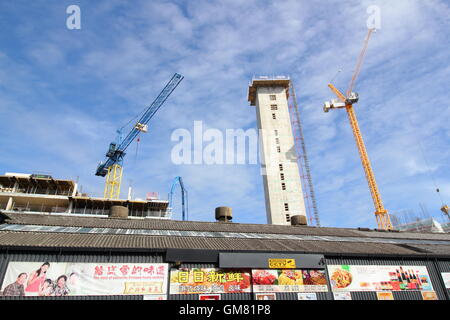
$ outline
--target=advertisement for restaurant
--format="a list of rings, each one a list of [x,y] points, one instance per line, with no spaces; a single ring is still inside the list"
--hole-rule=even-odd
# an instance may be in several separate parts
[[[450,289],[450,272],[448,273],[441,273],[442,278],[444,282],[445,287],[446,289]]]
[[[413,290],[428,291],[433,290],[429,275],[425,266],[373,266],[351,265],[329,265],[328,270],[332,291],[394,291]]]
[[[178,269],[172,269],[170,273],[170,294],[222,293],[236,293],[251,292],[251,276],[249,271],[227,269],[226,270],[215,268],[182,268]]]
[[[309,270],[305,269],[275,270],[258,269],[256,270],[252,270],[252,277],[253,291],[256,292],[328,292],[325,271],[323,270]]]
[[[86,295],[157,295],[167,295],[168,265],[163,263],[75,263],[53,262],[9,262],[6,273],[1,289],[3,296],[63,296]]]

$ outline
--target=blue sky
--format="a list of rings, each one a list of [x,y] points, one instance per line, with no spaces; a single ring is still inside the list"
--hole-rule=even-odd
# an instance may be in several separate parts
[[[223,130],[256,128],[255,109],[246,102],[248,84],[253,75],[290,75],[296,87],[322,226],[337,227],[376,227],[372,202],[345,111],[339,110],[325,114],[322,110],[323,102],[334,97],[326,85],[339,69],[343,69],[333,83],[342,90],[346,89],[366,33],[367,8],[371,5],[380,7],[381,27],[372,37],[362,71],[355,87],[360,96],[356,111],[385,206],[391,213],[409,210],[420,213],[422,206],[428,213],[440,219],[441,200],[435,190],[434,178],[444,202],[450,202],[450,147],[450,110],[448,100],[450,73],[450,7],[447,1],[254,1],[250,0],[204,1],[46,1],[1,1],[0,7],[0,119],[2,124],[0,170],[6,172],[48,172],[58,178],[78,178],[84,192],[97,196],[102,194],[104,179],[94,175],[97,163],[102,160],[109,144],[115,137],[115,131],[152,101],[174,72],[183,73],[185,79],[151,121],[149,134],[142,136],[137,157],[135,143],[130,146],[125,162],[123,186],[133,185],[136,197],[144,197],[147,191],[157,191],[165,199],[174,176],[182,176],[189,193],[189,213],[192,220],[213,221],[215,206],[232,206],[235,221],[245,223],[266,223],[262,182],[258,165],[173,165],[170,156],[174,143],[169,139],[176,128],[192,130],[194,120],[200,120],[207,127]],[[66,8],[73,3],[81,8],[81,30],[68,30]],[[179,196],[175,195],[175,218],[180,218]]]

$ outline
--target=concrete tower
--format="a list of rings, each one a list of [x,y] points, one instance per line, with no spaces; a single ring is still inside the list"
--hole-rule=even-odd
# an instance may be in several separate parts
[[[253,78],[248,91],[248,100],[251,106],[256,106],[257,120],[260,137],[260,155],[265,195],[265,201],[268,224],[290,225],[291,216],[302,215],[306,217],[306,213],[301,183],[288,106],[290,80],[286,77],[271,78],[267,77]]]

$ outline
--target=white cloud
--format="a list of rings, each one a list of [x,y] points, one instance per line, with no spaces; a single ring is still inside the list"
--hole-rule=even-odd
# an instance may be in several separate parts
[[[164,194],[175,175],[181,175],[189,187],[191,211],[196,219],[212,217],[214,206],[231,204],[236,214],[245,216],[246,221],[265,222],[262,182],[257,166],[173,166],[170,161],[170,133],[177,128],[191,129],[194,120],[202,120],[206,126],[220,129],[249,128],[256,127],[255,110],[249,107],[246,98],[247,85],[253,74],[288,74],[295,82],[322,224],[330,226],[374,226],[372,203],[351,130],[344,109],[325,114],[322,110],[323,101],[334,98],[326,83],[342,68],[334,84],[344,92],[349,81],[366,32],[367,6],[380,6],[382,28],[372,37],[360,77],[355,88],[360,94],[360,102],[355,108],[386,208],[407,208],[416,206],[411,199],[429,203],[429,207],[436,207],[434,195],[422,191],[428,189],[430,169],[442,186],[442,195],[448,198],[449,127],[450,109],[446,100],[450,67],[447,35],[449,8],[445,1],[371,1],[355,2],[330,1],[325,4],[306,1],[285,1],[269,2],[233,0],[229,1],[191,1],[184,3],[161,1],[136,1],[130,6],[118,1],[103,3],[81,3],[83,32],[75,34],[63,29],[31,29],[32,20],[11,29],[23,39],[32,39],[37,44],[31,48],[18,40],[7,46],[2,42],[0,60],[0,114],[11,119],[8,129],[0,141],[17,141],[17,145],[33,144],[42,168],[49,165],[48,159],[54,157],[53,167],[63,174],[76,174],[89,191],[100,193],[103,179],[93,176],[95,163],[101,160],[109,142],[114,138],[114,130],[149,104],[174,72],[180,72],[186,77],[149,125],[151,132],[142,137],[138,158],[134,161],[135,145],[130,146],[126,160],[124,181],[132,179],[138,192],[157,190]],[[14,160],[10,153],[18,151],[18,146],[7,146],[8,155],[1,163],[9,167]],[[35,160],[17,156],[21,167],[37,165]],[[418,140],[422,143],[429,162],[428,168],[418,147]],[[32,60],[15,59],[16,54],[22,54]],[[21,15],[20,10],[9,9],[12,15]],[[57,21],[57,16],[50,15],[49,22]]]

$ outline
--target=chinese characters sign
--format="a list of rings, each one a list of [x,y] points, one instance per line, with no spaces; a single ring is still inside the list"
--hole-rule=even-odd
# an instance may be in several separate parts
[[[10,262],[2,286],[3,295],[28,296],[53,296],[76,295],[132,295],[137,294],[142,295],[167,294],[168,264],[137,263],[62,263],[52,262],[48,263],[20,262]]]
[[[230,293],[251,292],[250,273],[242,270],[226,270],[214,268],[195,268],[191,269],[187,268],[182,268],[178,269],[172,269],[170,276],[170,294],[213,293]]]
[[[379,266],[345,265],[330,265],[328,268],[332,291],[391,291],[418,290],[429,291],[433,289],[427,270],[426,266]]]

